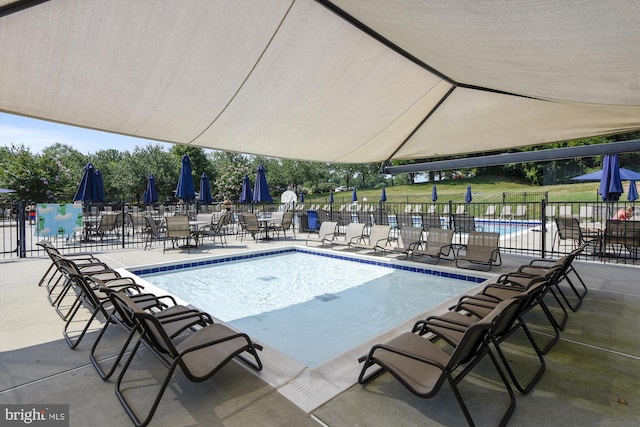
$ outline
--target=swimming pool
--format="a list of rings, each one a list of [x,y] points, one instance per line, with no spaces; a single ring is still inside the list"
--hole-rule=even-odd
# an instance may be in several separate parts
[[[382,259],[294,248],[211,259],[188,264],[136,270],[134,274],[245,332],[260,342],[311,368],[316,367],[395,326],[412,318],[474,286],[485,278],[417,267]]]

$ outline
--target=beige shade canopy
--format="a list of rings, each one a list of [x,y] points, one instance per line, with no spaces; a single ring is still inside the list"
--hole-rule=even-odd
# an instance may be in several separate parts
[[[0,1],[0,111],[121,134],[200,147],[294,159],[333,162],[372,162],[390,159],[416,159],[507,149],[575,138],[640,130],[640,2],[636,0],[589,1],[525,0],[459,1],[423,0],[287,0],[171,0],[47,1],[24,7],[21,1]]]

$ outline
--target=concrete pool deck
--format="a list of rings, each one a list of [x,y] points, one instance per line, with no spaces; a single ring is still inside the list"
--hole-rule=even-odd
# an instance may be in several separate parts
[[[233,361],[208,381],[195,385],[177,373],[150,425],[165,426],[201,425],[208,426],[262,425],[269,426],[355,426],[465,425],[462,415],[448,386],[432,399],[417,399],[387,373],[365,387],[355,384],[360,368],[353,355],[312,372],[304,372],[294,365],[282,372],[277,356],[265,351],[261,356],[266,369],[258,375]],[[549,425],[616,426],[635,425],[640,415],[640,308],[639,267],[580,262],[578,268],[590,291],[579,311],[570,315],[568,324],[559,341],[545,357],[547,371],[529,396],[516,394],[517,406],[510,423],[519,426]],[[43,257],[0,262],[0,404],[69,404],[71,426],[127,426],[132,424],[114,394],[114,381],[101,381],[87,357],[92,341],[88,336],[76,350],[71,350],[62,338],[62,321],[47,301],[45,289],[35,286],[50,262]],[[265,249],[291,245],[293,241],[241,242],[232,238],[224,249],[208,244],[190,253],[176,250],[163,254],[160,245],[149,251],[133,250],[110,251],[97,255],[114,268],[139,266],[256,249]],[[461,390],[478,425],[496,425],[505,402],[487,358],[461,384]],[[143,377],[158,379],[164,370],[152,357],[143,355],[130,370]],[[527,257],[505,256],[504,265],[490,273],[510,270],[528,261]],[[542,341],[548,336],[544,323],[532,312],[530,323]],[[516,359],[528,358],[515,336],[508,355]],[[369,350],[366,346],[353,352],[359,356]],[[156,389],[149,389],[146,395],[152,397]],[[445,269],[453,265],[443,261]],[[140,404],[146,404],[143,394]]]

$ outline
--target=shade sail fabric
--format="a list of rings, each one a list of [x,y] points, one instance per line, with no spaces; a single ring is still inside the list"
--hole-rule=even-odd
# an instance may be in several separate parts
[[[244,175],[239,202],[240,203],[251,203],[253,199],[253,192],[252,187],[249,176],[248,175]]]
[[[258,203],[272,203],[272,198],[270,194],[263,165],[259,165],[257,171],[255,184],[253,192],[253,202]]]
[[[635,179],[631,181],[629,185],[629,189],[627,193],[627,200],[632,202],[638,199],[639,197]]]
[[[73,201],[81,201],[87,203],[101,202],[100,195],[98,191],[98,184],[95,171],[93,164],[89,163],[84,167],[83,177],[75,195]]]
[[[571,178],[572,180],[583,181],[600,181],[602,177],[603,170],[601,170]],[[624,168],[619,168],[620,176],[621,181],[640,180],[640,173]]]
[[[610,202],[618,201],[623,191],[620,175],[619,166],[619,160],[617,155],[606,155],[603,159],[603,163],[602,176],[600,181],[599,192],[603,201]]]
[[[376,162],[391,159],[419,159],[537,145],[582,137],[640,130],[640,2],[633,0],[586,0],[580,3],[551,0],[436,1],[422,0],[363,0],[183,1],[33,2],[33,6],[10,11],[13,1],[7,0],[0,9],[0,111],[128,135],[208,148],[303,160],[352,163]]]
[[[472,200],[472,192],[471,185],[468,185],[465,194],[465,201],[466,203],[470,203]]]
[[[210,185],[210,181],[206,173],[201,174],[200,187],[200,200],[201,204],[211,204],[213,200]]]
[[[144,204],[149,204],[158,203],[159,199],[155,182],[155,177],[153,174],[149,174],[147,180],[147,184],[143,199]]]
[[[178,181],[176,189],[176,197],[183,200],[186,202],[194,201],[195,197],[195,190],[192,173],[192,170],[189,156],[186,154],[182,156],[181,168]]]

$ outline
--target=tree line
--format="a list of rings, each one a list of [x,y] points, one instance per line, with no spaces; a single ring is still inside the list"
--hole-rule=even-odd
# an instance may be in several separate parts
[[[27,146],[15,144],[8,147],[0,147],[0,187],[16,190],[12,197],[40,203],[68,203],[72,201],[81,179],[86,164],[91,163],[102,172],[107,202],[141,204],[148,174],[154,174],[159,196],[162,202],[173,202],[182,156],[188,154],[191,160],[195,187],[198,192],[201,174],[206,173],[210,180],[214,200],[238,200],[244,175],[248,175],[253,183],[258,165],[264,165],[272,196],[277,197],[286,189],[308,193],[326,193],[341,185],[363,189],[414,183],[418,174],[381,175],[381,163],[349,164],[311,162],[209,150],[193,147],[174,145],[168,151],[156,144],[135,147],[131,152],[112,149],[99,150],[92,154],[83,154],[66,144],[54,143],[38,153],[33,153]],[[430,171],[426,173],[429,180],[484,175],[510,176],[533,185],[542,185],[542,163],[520,163],[516,164],[455,171]],[[640,138],[640,132],[610,137],[596,137],[546,145],[535,149],[546,149]],[[601,157],[557,161],[556,167],[576,166],[585,170],[601,166]],[[640,165],[640,153],[631,153],[620,156],[622,165]],[[427,161],[430,159],[417,159],[413,161],[392,161],[393,165]]]

